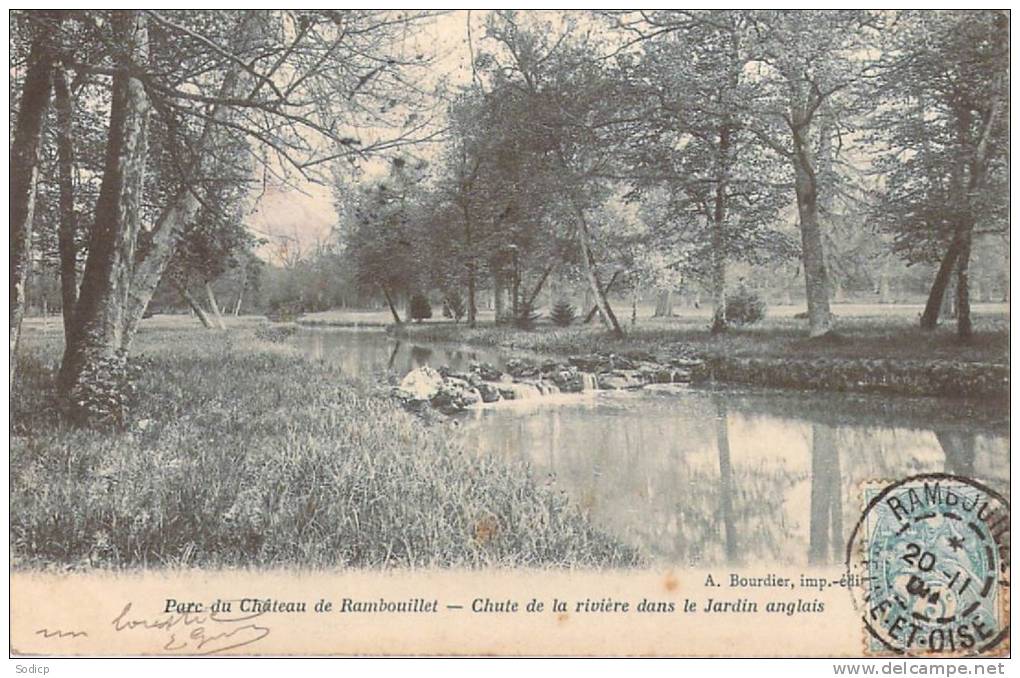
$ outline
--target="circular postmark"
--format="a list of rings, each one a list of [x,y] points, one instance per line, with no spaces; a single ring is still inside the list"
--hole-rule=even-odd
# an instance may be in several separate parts
[[[890,484],[867,483],[863,489],[864,510],[847,543],[846,563],[848,575],[863,582],[863,589],[850,590],[865,629],[865,653],[872,655],[978,655],[1002,650],[1001,644],[1009,637],[1009,503],[999,493],[972,479],[934,472],[915,476]]]

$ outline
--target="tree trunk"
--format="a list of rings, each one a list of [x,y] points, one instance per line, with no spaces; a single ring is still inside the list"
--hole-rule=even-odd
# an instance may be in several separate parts
[[[14,383],[15,359],[25,307],[25,294],[31,267],[32,234],[42,134],[50,99],[54,53],[52,42],[54,28],[49,24],[58,20],[56,13],[45,12],[38,15],[30,51],[10,156],[9,206],[10,252],[10,357],[9,382]]]
[[[889,304],[893,302],[892,297],[890,280],[889,265],[887,261],[883,266],[880,275],[878,288],[879,302],[881,304]]]
[[[212,311],[219,329],[226,330],[226,326],[224,321],[212,287],[209,281],[206,281],[204,286],[207,298],[211,311]]]
[[[527,296],[526,303],[528,308],[533,310],[537,299],[555,265],[554,263],[547,266],[531,294]]]
[[[152,236],[146,256],[134,266],[126,312],[124,316],[125,326],[122,335],[125,341],[122,348],[126,350],[135,330],[167,267],[179,234],[186,225],[193,220],[201,206],[195,186],[184,186],[170,201],[151,231]],[[213,107],[195,147],[200,150],[187,175],[201,176],[210,171],[210,166],[216,159],[209,149],[215,146],[220,124],[230,116],[230,109],[218,105]],[[225,74],[220,87],[219,99],[233,99],[241,92],[244,82],[241,76],[241,67],[235,63]],[[258,37],[258,12],[248,12],[234,33],[242,47]]]
[[[76,244],[77,220],[74,203],[73,168],[73,107],[65,69],[59,68],[54,71],[54,101],[57,125],[56,129],[58,164],[59,206],[58,246],[60,264],[59,273],[61,289],[62,310],[65,340],[65,347],[72,335],[77,301],[77,248]]]
[[[509,292],[510,292],[511,312],[511,318],[516,319],[520,317],[521,313],[521,270],[518,251],[515,246],[512,251],[511,262],[511,274]]]
[[[654,317],[673,317],[673,294],[671,289],[660,289],[657,295]]]
[[[796,152],[794,156],[795,184],[802,241],[802,259],[804,271],[810,337],[823,336],[831,331],[831,314],[829,304],[829,291],[818,212],[818,189],[817,182],[808,154],[807,142],[795,135]]]
[[[477,277],[477,266],[475,256],[473,238],[473,226],[470,208],[468,202],[464,201],[461,205],[464,224],[464,231],[465,247],[468,254],[467,271],[467,323],[469,327],[474,328],[477,322],[477,306],[476,299]]]
[[[961,245],[956,267],[957,275],[956,302],[957,326],[957,337],[963,341],[968,341],[973,337],[973,332],[970,311],[969,278],[969,265],[971,250],[971,229],[967,229],[961,240]]]
[[[467,289],[467,322],[469,327],[475,328],[477,321],[476,285],[477,287],[476,274],[476,267],[473,261],[468,266]]]
[[[712,218],[712,290],[713,318],[710,333],[717,334],[725,332],[728,328],[728,324],[726,316],[726,258],[723,248],[723,241],[722,224],[720,220]]]
[[[506,298],[507,300],[505,281],[504,277],[501,272],[495,272],[493,278],[494,288],[493,292],[494,298],[495,322],[498,324],[503,322],[507,319],[507,315]]]
[[[76,312],[75,334],[61,367],[60,386],[65,396],[75,386],[84,367],[99,368],[107,358],[125,355],[147,306],[167,266],[181,229],[195,217],[201,205],[194,186],[183,186],[169,200],[153,228],[144,259],[134,256],[140,224],[139,206],[145,166],[146,122],[149,106],[143,84],[136,75],[139,65],[148,64],[145,14],[135,11],[116,11],[111,21],[120,46],[119,68],[113,80],[106,166]],[[213,105],[198,140],[193,144],[195,159],[182,175],[199,179],[215,171],[216,155],[211,152],[220,126],[230,114],[230,109]],[[218,98],[231,99],[240,94],[242,65],[233,63],[224,75]],[[242,47],[259,36],[257,13],[248,13],[234,32]]]
[[[987,279],[982,276],[972,277],[969,283],[972,291],[970,296],[978,301],[978,303],[986,303],[989,301],[989,297]]]
[[[921,328],[932,330],[937,326],[939,310],[954,264],[957,268],[957,331],[960,338],[966,340],[972,336],[969,299],[968,274],[972,236],[975,221],[970,203],[970,197],[983,185],[989,160],[988,144],[1000,111],[1000,103],[995,101],[983,122],[982,130],[975,147],[972,143],[971,130],[973,119],[971,110],[965,106],[957,111],[957,141],[962,148],[974,148],[969,164],[964,153],[959,153],[951,182],[949,194],[951,204],[959,212],[954,229],[953,239],[942,261],[931,290],[921,322]],[[969,178],[964,185],[964,172],[969,167]]]
[[[611,291],[616,281],[619,279],[620,271],[616,270],[613,274],[604,289],[604,292],[607,296]],[[584,324],[590,323],[599,311],[598,305],[592,305],[584,318]],[[586,288],[585,293],[585,304],[591,303],[590,300],[592,295],[590,288]]]
[[[245,289],[247,285],[249,260],[248,255],[242,258],[240,283],[236,301],[233,310],[232,314],[235,318],[239,316],[242,305]],[[346,308],[345,297],[342,301],[342,306]]]
[[[921,329],[933,330],[937,327],[946,289],[949,283],[951,274],[960,252],[961,243],[954,238],[942,259],[939,269],[931,287],[923,314],[920,321]]]
[[[387,288],[383,287],[382,290],[386,301],[395,323],[399,325],[403,323],[395,306],[389,291]]]
[[[603,323],[614,337],[623,337],[624,333],[609,303],[605,292],[601,287],[598,281],[592,253],[589,242],[587,225],[583,210],[575,205],[575,213],[578,219],[577,230],[584,273],[595,299],[596,306],[601,314]]]
[[[81,286],[72,336],[65,353],[60,375],[61,390],[66,395],[75,387],[84,371],[100,375],[107,360],[121,356],[126,343],[123,335],[132,264],[140,214],[140,178],[144,173],[146,159],[145,132],[150,105],[143,84],[130,70],[134,63],[146,63],[148,43],[145,15],[135,11],[118,11],[112,15],[113,30],[124,50],[120,69],[113,79],[109,129],[102,185],[95,209],[95,220],[89,242],[89,253]]]
[[[174,284],[181,296],[188,304],[192,312],[200,321],[204,328],[209,329],[214,329],[214,325],[208,315],[197,300],[193,296],[184,285],[175,282]]]
[[[724,333],[727,329],[726,306],[726,263],[727,253],[725,228],[726,210],[726,194],[728,182],[728,162],[730,147],[730,128],[723,124],[719,133],[718,159],[719,165],[711,223],[712,274],[713,318],[711,329],[712,334]]]
[[[940,316],[941,319],[950,319],[955,320],[957,317],[957,302],[956,289],[957,287],[955,279],[951,278],[945,293]]]
[[[846,299],[846,293],[841,281],[837,278],[833,277],[831,286],[832,288],[832,303],[844,303]]]

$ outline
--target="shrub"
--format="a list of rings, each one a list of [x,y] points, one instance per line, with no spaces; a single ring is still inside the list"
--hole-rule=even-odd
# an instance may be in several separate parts
[[[90,362],[84,367],[76,385],[64,399],[63,405],[67,414],[72,421],[82,426],[99,429],[122,429],[127,426],[129,415],[138,399],[135,384],[147,365],[143,359],[128,360],[125,353],[121,352],[116,355]]]
[[[466,310],[464,301],[459,292],[455,290],[448,293],[445,297],[443,303],[443,313],[444,317],[451,318],[457,323],[464,317]]]
[[[576,318],[576,313],[575,309],[570,303],[565,300],[560,300],[554,306],[550,314],[550,318],[552,322],[561,327],[567,327],[571,325]]]
[[[266,314],[267,319],[276,322],[293,322],[302,314],[303,310],[300,300],[280,301],[282,300],[272,300],[269,305],[269,310]]]
[[[514,320],[514,325],[519,329],[531,331],[534,328],[541,314],[536,313],[530,304],[523,302],[519,306],[517,315]]]
[[[428,319],[432,317],[432,310],[429,300],[424,295],[416,294],[411,297],[410,302],[409,314],[411,319],[419,322],[424,319]]]
[[[736,325],[752,325],[764,319],[766,312],[766,303],[758,293],[741,285],[739,289],[727,296],[726,305],[726,318],[729,323]]]
[[[281,343],[297,332],[298,328],[293,325],[274,326],[268,325],[260,325],[255,329],[254,334],[256,338],[273,343]]]

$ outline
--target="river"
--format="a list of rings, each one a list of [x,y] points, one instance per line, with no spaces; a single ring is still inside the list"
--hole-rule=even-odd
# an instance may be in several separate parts
[[[1009,420],[985,416],[981,404],[934,399],[716,386],[705,387],[665,386],[639,390],[550,396],[491,404],[462,415],[460,433],[467,448],[483,454],[527,461],[536,480],[568,494],[598,527],[639,549],[649,562],[683,567],[734,564],[771,565],[842,562],[848,536],[860,514],[861,484],[895,480],[922,472],[949,472],[978,479],[1009,495]],[[465,346],[415,344],[396,340],[381,331],[303,330],[291,340],[313,359],[331,362],[352,376],[373,378],[390,372],[402,376],[419,365],[464,369],[473,360],[501,366],[511,354]]]

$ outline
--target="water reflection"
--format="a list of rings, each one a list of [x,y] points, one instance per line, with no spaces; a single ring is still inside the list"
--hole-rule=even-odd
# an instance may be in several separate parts
[[[939,443],[942,448],[946,458],[946,472],[963,476],[972,477],[974,472],[976,436],[972,431],[958,431],[936,430],[935,434]]]
[[[841,563],[848,529],[859,518],[861,485],[867,482],[902,478],[915,473],[972,468],[973,475],[1006,492],[1008,485],[1008,438],[1003,430],[989,430],[969,437],[959,430],[937,433],[896,417],[876,418],[841,408],[841,395],[799,395],[801,408],[776,408],[770,395],[691,390],[669,396],[628,393],[601,393],[587,399],[546,403],[540,398],[523,405],[479,410],[462,429],[469,447],[481,453],[522,459],[531,464],[535,477],[572,495],[599,527],[640,548],[650,561],[680,565]]]
[[[721,503],[721,510],[725,533],[725,551],[727,563],[735,563],[739,560],[739,556],[733,510],[733,496],[734,492],[728,435],[728,421],[725,401],[719,397],[715,397],[716,419],[716,446],[718,452],[720,477],[719,494]]]
[[[493,352],[454,345],[418,345],[396,339],[381,331],[340,329],[342,330],[303,330],[293,337],[291,342],[313,359],[326,361],[339,366],[344,372],[353,376],[370,376],[384,372],[403,375],[413,369],[426,365],[436,367],[447,365],[457,370],[464,369],[473,361],[490,362],[500,367],[503,363],[501,356]]]
[[[838,562],[843,548],[842,493],[839,453],[836,443],[836,434],[833,428],[824,424],[812,423],[811,462],[811,491],[809,561],[813,563]]]
[[[473,411],[461,428],[466,447],[478,453],[528,461],[535,479],[568,494],[600,528],[639,548],[650,561],[677,565],[838,563],[842,560],[847,530],[860,516],[862,483],[888,481],[923,472],[949,472],[975,478],[1008,495],[1009,444],[1008,420],[984,421],[958,402],[951,408],[936,400],[740,389],[688,390],[668,394],[644,392],[604,393],[538,398]],[[414,345],[397,341],[380,332],[302,332],[294,339],[311,357],[337,363],[348,374],[365,376],[386,371],[400,375],[424,364],[464,369],[471,360],[505,364],[498,353],[460,346]]]

